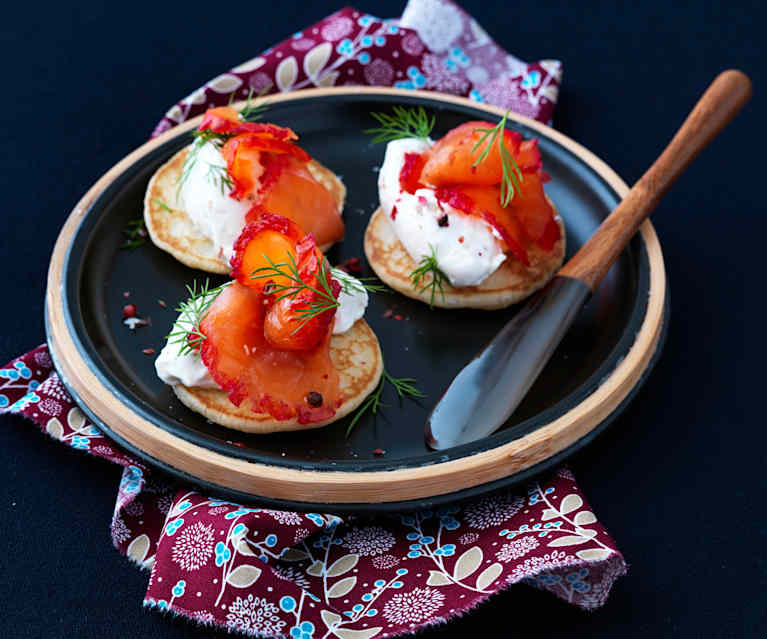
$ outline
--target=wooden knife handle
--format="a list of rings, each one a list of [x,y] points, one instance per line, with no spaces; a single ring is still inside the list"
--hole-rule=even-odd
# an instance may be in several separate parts
[[[583,281],[592,291],[596,289],[605,274],[639,227],[655,208],[662,197],[690,163],[725,126],[730,122],[751,96],[751,83],[748,77],[738,70],[727,70],[718,75],[702,96],[664,151],[628,193],[626,197],[603,222],[597,230],[570,260],[562,268],[558,274]]]

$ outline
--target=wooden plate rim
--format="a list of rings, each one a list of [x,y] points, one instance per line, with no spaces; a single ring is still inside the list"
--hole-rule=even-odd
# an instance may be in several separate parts
[[[277,466],[228,457],[179,438],[148,421],[117,400],[82,359],[64,321],[63,270],[71,240],[90,205],[129,166],[170,139],[198,125],[200,116],[168,131],[133,151],[100,178],[78,203],[63,226],[51,256],[46,297],[46,323],[51,350],[63,378],[98,420],[108,425],[119,438],[160,462],[193,478],[245,494],[293,502],[341,504],[399,502],[435,497],[490,483],[525,470],[560,453],[595,429],[623,402],[648,368],[661,336],[666,298],[665,268],[659,241],[649,220],[640,229],[650,267],[649,295],[644,320],[627,355],[593,392],[560,417],[511,442],[460,458],[418,467],[358,472],[305,470]],[[465,99],[432,92],[368,87],[309,89],[297,93],[269,96],[270,103],[328,96],[341,97],[360,94],[423,98],[478,109],[500,116],[505,110]],[[591,152],[564,135],[530,118],[510,113],[510,119],[535,130],[569,150],[595,171],[622,198],[629,189],[617,174]]]

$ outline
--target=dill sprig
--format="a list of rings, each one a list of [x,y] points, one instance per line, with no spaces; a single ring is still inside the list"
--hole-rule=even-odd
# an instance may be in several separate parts
[[[169,344],[179,344],[179,355],[185,355],[199,349],[206,337],[200,330],[200,324],[212,303],[230,282],[211,288],[208,278],[203,284],[197,289],[197,281],[193,282],[192,286],[185,286],[190,296],[187,300],[183,302],[175,309],[179,314],[171,332],[166,337]]]
[[[343,292],[350,295],[355,291],[360,292],[366,291],[370,293],[384,293],[390,291],[386,286],[379,284],[368,284],[367,282],[378,278],[357,278],[348,274],[347,272],[339,268],[331,268],[331,276],[341,284]]]
[[[128,222],[122,232],[127,238],[120,246],[121,249],[131,249],[144,245],[147,233],[143,217],[134,219]]]
[[[313,286],[301,278],[295,259],[292,254],[286,253],[288,262],[276,263],[264,253],[263,257],[269,265],[254,270],[250,275],[251,279],[266,279],[283,278],[289,280],[288,284],[272,282],[270,294],[276,294],[275,303],[286,298],[295,299],[298,294],[303,291],[314,292],[316,297],[303,306],[294,310],[295,316],[302,321],[291,334],[292,336],[302,329],[304,325],[324,312],[338,307],[339,303],[333,294],[324,258],[320,263],[317,275],[318,286]]]
[[[248,122],[253,122],[261,119],[268,106],[267,101],[255,102],[261,98],[271,89],[272,85],[269,84],[258,92],[254,97],[254,91],[252,87],[246,99],[246,103],[239,113],[243,121]],[[232,98],[230,96],[230,104]]]
[[[185,159],[181,174],[178,180],[177,197],[182,186],[187,180],[198,159],[199,152],[205,144],[211,143],[220,150],[226,142],[233,136],[229,133],[217,132],[206,130],[194,130],[190,133],[194,139]],[[245,104],[239,112],[242,122],[253,122],[261,119],[268,107],[267,102],[263,101],[256,103],[272,86],[268,85],[254,96],[254,89],[250,89]],[[226,194],[226,189],[232,189],[234,185],[225,166],[210,163],[206,176],[209,181],[218,186],[222,193]],[[229,97],[229,106],[234,102],[235,91]]]
[[[372,140],[372,144],[405,138],[428,138],[435,124],[435,116],[429,117],[423,107],[413,108],[407,108],[400,106],[393,106],[393,114],[374,112],[370,114],[382,126],[364,130],[364,134],[376,134]]]
[[[430,308],[434,308],[434,302],[438,291],[444,301],[445,298],[443,285],[449,281],[447,277],[438,265],[435,246],[429,245],[431,250],[431,254],[422,257],[417,268],[410,273],[410,278],[414,288],[419,294],[430,289]]]
[[[387,382],[393,386],[401,401],[404,397],[421,398],[427,397],[416,385],[418,381],[414,378],[396,378],[390,375],[384,368],[381,378],[377,387],[365,400],[358,409],[348,427],[346,433],[347,438],[357,423],[369,409],[373,415],[377,415],[378,409],[389,406],[381,401],[383,390]]]
[[[472,166],[476,167],[488,157],[493,145],[497,142],[502,165],[503,178],[501,183],[500,202],[503,207],[507,207],[512,200],[515,193],[520,191],[523,176],[512,154],[506,146],[504,133],[509,112],[508,108],[501,121],[495,127],[488,129],[474,129],[474,131],[484,133],[472,149],[472,153],[476,152],[485,141],[490,138],[482,152]]]

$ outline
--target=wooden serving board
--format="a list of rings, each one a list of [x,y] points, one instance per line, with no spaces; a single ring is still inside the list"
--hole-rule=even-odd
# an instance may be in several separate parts
[[[423,444],[423,424],[430,407],[455,374],[515,311],[430,311],[426,306],[398,295],[374,295],[366,317],[381,342],[388,369],[396,376],[415,376],[428,397],[421,403],[387,400],[390,405],[377,417],[365,416],[346,440],[346,420],[318,430],[267,436],[250,436],[212,424],[180,405],[169,389],[154,374],[152,358],[140,353],[145,346],[159,350],[176,314],[170,310],[185,297],[184,284],[208,275],[185,267],[150,244],[132,251],[119,251],[124,223],[142,214],[143,191],[153,171],[189,141],[188,132],[200,122],[198,117],[141,146],[108,171],[77,204],[61,230],[51,258],[46,299],[48,341],[61,378],[91,418],[121,444],[145,460],[219,494],[305,509],[369,510],[424,506],[470,496],[519,481],[558,462],[591,440],[618,413],[647,374],[662,342],[668,302],[662,249],[652,225],[647,221],[604,281],[507,427],[485,440],[446,451],[432,452]],[[388,111],[393,104],[420,105],[437,115],[436,137],[466,119],[500,119],[503,110],[439,93],[373,88],[330,88],[270,96],[266,119],[293,128],[310,153],[343,177],[349,192],[345,214],[348,237],[328,254],[333,264],[362,254],[362,235],[369,215],[378,206],[375,169],[382,161],[384,148],[371,146],[361,130],[371,126],[370,111]],[[629,188],[601,159],[559,132],[526,117],[511,114],[509,127],[539,138],[546,170],[554,177],[546,190],[565,220],[569,255],[579,247]],[[132,333],[120,323],[124,289],[143,315],[152,315],[152,325]],[[397,323],[384,316],[384,310],[393,309],[407,319]],[[372,454],[378,447],[387,451],[382,458]],[[158,298],[167,301],[167,310],[156,304]]]

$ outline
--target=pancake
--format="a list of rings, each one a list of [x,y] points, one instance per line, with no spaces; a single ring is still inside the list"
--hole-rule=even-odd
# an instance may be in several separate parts
[[[189,146],[177,153],[153,175],[147,188],[144,203],[144,218],[147,230],[154,244],[174,256],[177,260],[190,267],[213,273],[228,274],[231,270],[227,260],[220,255],[217,247],[198,231],[190,217],[183,211],[177,197],[179,193],[179,183]],[[311,160],[308,165],[308,169],[314,178],[330,192],[337,204],[339,215],[343,208],[347,189],[335,174],[315,160]],[[319,247],[323,252],[331,247],[331,243]],[[158,201],[168,205],[170,211],[160,205]]]
[[[565,252],[565,228],[560,216],[554,215],[561,231],[561,236],[549,253],[536,246],[531,246],[528,250],[530,265],[527,267],[510,255],[494,273],[478,286],[456,288],[447,283],[443,285],[444,297],[437,291],[434,300],[434,306],[444,308],[475,308],[489,310],[505,308],[523,299],[544,286],[561,266]],[[418,267],[397,237],[383,210],[379,207],[372,215],[364,235],[364,251],[370,265],[379,278],[390,287],[406,296],[428,303],[431,297],[431,289],[419,293],[413,286],[409,274]],[[553,202],[549,202],[556,212]]]
[[[317,428],[336,421],[354,411],[376,387],[380,380],[383,370],[383,361],[377,337],[364,320],[360,319],[345,333],[331,336],[330,354],[333,364],[339,373],[339,381],[344,400],[332,418],[326,421],[300,425],[296,420],[277,421],[269,414],[256,414],[249,410],[244,402],[240,408],[232,404],[224,391],[216,389],[192,388],[181,385],[174,386],[173,390],[181,402],[192,410],[221,425],[241,431],[259,434]]]

